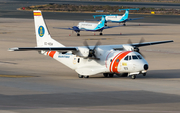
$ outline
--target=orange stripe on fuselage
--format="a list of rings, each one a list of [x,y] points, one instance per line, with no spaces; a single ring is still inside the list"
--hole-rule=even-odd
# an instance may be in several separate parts
[[[53,57],[56,52],[57,51],[50,51],[49,56],[53,58]]]
[[[114,61],[117,57],[119,55],[123,53],[124,52],[121,52],[119,53],[115,56],[111,62],[109,69],[111,73],[112,72],[111,69],[112,66]]]
[[[130,53],[130,51],[126,51],[128,52],[125,52],[118,56],[114,62],[112,69],[113,72],[118,73],[119,73],[118,70],[118,66],[121,60],[129,53]],[[116,62],[117,59],[119,59],[119,62]]]
[[[34,16],[41,16],[41,12],[34,12]]]
[[[49,51],[48,50],[47,55],[49,55]]]

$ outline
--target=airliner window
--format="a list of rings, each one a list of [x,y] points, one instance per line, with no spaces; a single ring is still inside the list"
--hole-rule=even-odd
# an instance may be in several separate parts
[[[124,60],[128,60],[128,56],[127,55],[124,59]]]
[[[77,62],[79,63],[80,62],[80,58],[79,57]]]
[[[141,59],[143,58],[139,55],[137,55],[139,59]]]
[[[118,64],[119,60],[119,59],[117,59],[116,61]]]
[[[137,59],[139,58],[135,55],[132,55],[132,59]]]
[[[131,60],[131,56],[129,56],[129,60]]]
[[[112,62],[112,59],[109,61]]]

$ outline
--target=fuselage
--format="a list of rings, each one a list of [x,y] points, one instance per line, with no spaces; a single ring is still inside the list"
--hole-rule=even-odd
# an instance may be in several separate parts
[[[80,74],[86,75],[86,71],[85,73],[84,70],[88,71],[88,68],[90,70],[87,74],[90,75],[98,74],[93,72],[93,68],[94,70],[98,69],[98,73],[118,73],[116,74],[123,73],[130,73],[137,72],[141,73],[143,71],[147,70],[145,67],[145,65],[149,66],[147,62],[139,53],[131,51],[115,51],[111,49],[112,50],[103,50],[104,48],[99,47],[97,48],[98,52],[96,54],[97,57],[101,59],[99,60],[88,58],[79,57],[79,56],[72,54],[72,52],[70,52],[63,54],[58,52],[54,52],[54,55],[52,55],[51,52],[46,53],[49,55],[51,54],[51,57],[52,57],[70,68],[74,70],[78,70],[76,72]]]

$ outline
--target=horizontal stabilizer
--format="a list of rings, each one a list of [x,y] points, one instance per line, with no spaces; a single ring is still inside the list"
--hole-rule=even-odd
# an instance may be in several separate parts
[[[94,18],[98,17],[107,16],[118,16],[118,14],[113,14],[115,15],[93,15]]]
[[[54,51],[65,52],[70,51],[77,52],[78,50],[78,48],[74,47],[36,47],[32,48],[34,47],[19,48],[15,47],[16,48],[10,48],[9,51],[42,51],[40,50],[49,51]]]
[[[139,10],[139,8],[134,8],[130,9],[119,9],[119,11],[124,10]]]
[[[58,27],[53,27],[53,28],[58,29],[62,29],[71,30],[75,30],[72,28],[64,28]]]
[[[126,21],[130,21],[134,20],[143,19],[145,17],[141,17],[137,18],[130,18],[126,19]]]

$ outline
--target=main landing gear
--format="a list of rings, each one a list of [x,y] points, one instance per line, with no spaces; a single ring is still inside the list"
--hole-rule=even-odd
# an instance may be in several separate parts
[[[105,78],[110,77],[112,78],[114,75],[115,74],[103,73],[104,77],[107,77]]]
[[[78,34],[77,32],[77,36],[80,36],[79,32]]]
[[[79,79],[80,78],[84,78],[82,77],[86,78],[89,78],[89,76],[86,76],[78,74]]]
[[[102,31],[99,35],[103,35]]]

